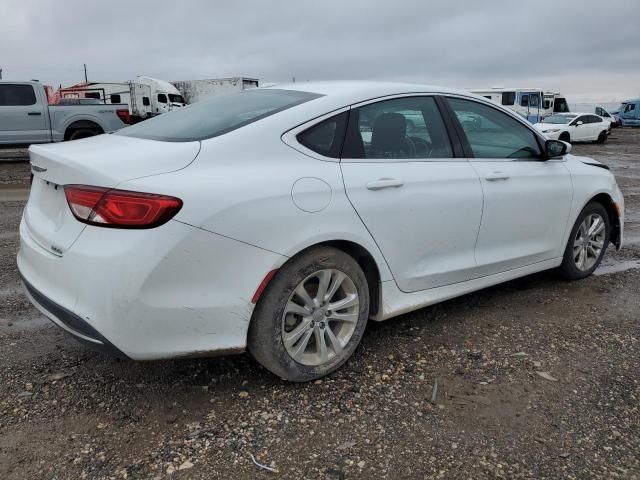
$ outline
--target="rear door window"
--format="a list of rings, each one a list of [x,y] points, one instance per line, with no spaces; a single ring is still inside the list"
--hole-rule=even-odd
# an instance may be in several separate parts
[[[36,98],[34,89],[32,85],[10,84],[2,84],[0,87],[0,106],[28,106],[36,104]]]
[[[435,100],[431,97],[404,97],[370,104],[351,110],[343,154],[343,158],[392,159],[422,159],[453,158],[453,152],[449,137]]]

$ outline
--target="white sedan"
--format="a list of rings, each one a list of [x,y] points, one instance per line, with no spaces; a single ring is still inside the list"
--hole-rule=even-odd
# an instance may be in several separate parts
[[[535,124],[534,127],[550,139],[557,139],[567,142],[582,142],[595,141],[599,143],[604,143],[607,139],[608,134],[611,129],[611,122],[605,120],[598,115],[585,113],[575,113],[557,113],[543,119],[542,122]]]
[[[386,83],[333,82],[262,88],[210,99],[121,130],[115,134],[30,148],[33,184],[20,227],[18,266],[31,302],[60,327],[89,345],[141,360],[248,351],[271,372],[291,381],[306,381],[324,376],[342,365],[356,349],[369,320],[380,321],[460,295],[542,270],[557,269],[569,280],[589,276],[599,264],[610,242],[620,247],[623,236],[623,197],[610,170],[594,160],[568,155],[570,144],[546,139],[519,116],[483,98],[444,88]]]

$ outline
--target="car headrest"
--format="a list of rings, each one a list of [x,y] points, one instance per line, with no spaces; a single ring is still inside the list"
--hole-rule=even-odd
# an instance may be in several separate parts
[[[381,151],[399,151],[406,148],[406,119],[402,114],[396,113],[383,113],[375,120],[372,131],[371,146],[373,149]]]

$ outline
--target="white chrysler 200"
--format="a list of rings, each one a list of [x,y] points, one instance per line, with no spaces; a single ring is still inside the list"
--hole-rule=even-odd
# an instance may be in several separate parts
[[[623,197],[608,167],[591,159],[567,155],[570,144],[546,139],[519,116],[483,98],[443,88],[385,83],[337,82],[262,88],[207,100],[110,134],[62,144],[30,147],[33,183],[20,228],[18,264],[30,301],[56,324],[83,342],[139,360],[238,352],[246,349],[271,372],[290,381],[305,381],[321,377],[341,366],[357,348],[369,319],[379,321],[482,288],[539,271],[556,268],[568,279],[586,278],[598,266],[610,241],[619,248],[623,237]]]

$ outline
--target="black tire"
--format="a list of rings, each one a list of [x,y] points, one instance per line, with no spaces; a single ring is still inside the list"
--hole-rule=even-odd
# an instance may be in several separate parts
[[[369,312],[369,291],[366,276],[356,261],[346,253],[332,247],[323,246],[311,248],[292,258],[280,269],[262,294],[254,311],[248,334],[248,350],[259,363],[276,375],[286,380],[297,382],[310,381],[325,376],[342,366],[353,353],[358,345],[366,328]],[[353,283],[358,295],[359,303],[357,308],[358,316],[355,329],[340,354],[336,354],[325,363],[320,365],[307,365],[294,360],[285,347],[283,336],[283,318],[285,307],[292,297],[295,288],[315,273],[327,269],[336,270],[346,275]]]
[[[569,142],[570,142],[570,134],[567,132],[562,132],[558,139],[562,141]]]
[[[606,141],[608,136],[606,131],[601,131],[596,142],[599,144],[604,144]]]
[[[100,132],[90,129],[82,128],[74,131],[69,137],[69,141],[85,138],[91,137],[99,134]]]
[[[599,202],[591,202],[587,204],[579,215],[571,231],[565,250],[562,263],[559,269],[561,276],[568,280],[574,280],[586,278],[599,266],[609,244],[610,234],[610,220],[606,209]],[[578,234],[578,230],[586,217],[592,214],[597,214],[601,216],[605,225],[603,246],[597,259],[591,268],[583,270],[577,267],[574,255],[574,242]]]

